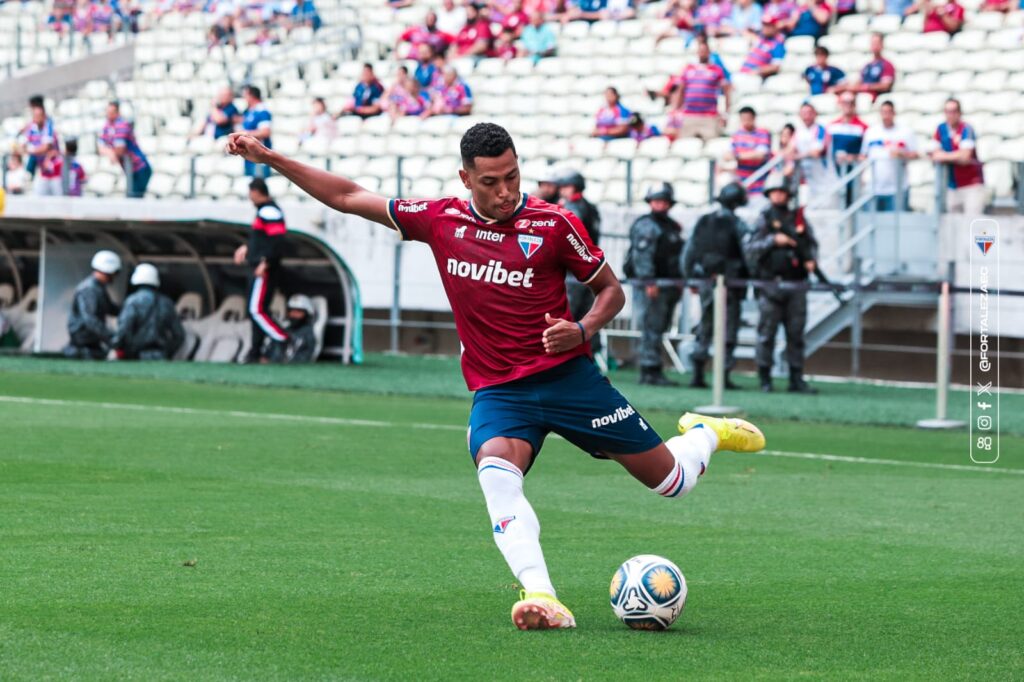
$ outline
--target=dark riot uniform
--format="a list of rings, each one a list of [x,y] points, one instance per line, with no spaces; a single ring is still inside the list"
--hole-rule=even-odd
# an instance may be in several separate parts
[[[269,312],[269,305],[277,288],[281,269],[282,244],[286,231],[283,213],[276,203],[270,200],[257,206],[257,211],[250,234],[247,255],[247,263],[250,267],[247,309],[252,323],[251,346],[246,360],[257,363],[262,356],[265,339],[269,338],[273,343],[285,343],[289,336],[272,317]],[[265,276],[257,277],[254,271],[261,262],[265,262],[267,267]]]
[[[681,225],[665,213],[652,212],[637,219],[630,228],[630,246],[625,271],[628,277],[638,279],[681,278],[680,256],[684,246]],[[633,286],[633,312],[635,324],[641,329],[641,337],[638,348],[638,361],[641,371],[641,381],[662,376],[661,341],[671,322],[672,316],[681,296],[681,288],[674,286],[659,286],[657,295],[653,298],[648,297],[645,286]]]
[[[176,310],[171,299],[150,286],[141,286],[126,299],[118,321],[118,329],[113,340],[113,346],[124,352],[125,359],[155,360],[167,360],[173,356],[184,341],[185,333]]]
[[[573,213],[580,219],[587,231],[592,242],[597,245],[599,241],[601,220],[599,210],[578,191],[571,198],[564,202],[563,207]],[[566,287],[570,310],[574,320],[579,320],[588,313],[593,305],[595,298],[593,293],[589,286],[580,282],[569,273],[566,278]],[[597,353],[600,349],[600,335],[595,335],[591,342],[593,352]]]
[[[810,225],[804,217],[802,211],[770,205],[759,215],[752,231],[744,243],[748,263],[756,279],[796,282],[806,281],[809,274],[805,263],[817,260],[818,245]],[[776,333],[779,323],[784,325],[787,344],[785,357],[790,369],[790,390],[811,392],[810,388],[803,381],[804,351],[804,339],[807,316],[807,290],[779,290],[765,289],[758,292],[760,318],[757,332],[756,359],[763,390],[771,390],[771,375]],[[784,233],[796,241],[796,246],[781,246],[774,243],[777,233]]]
[[[293,364],[313,362],[316,348],[316,339],[313,316],[308,316],[302,321],[287,320],[285,328],[290,340],[286,343],[272,343],[267,356],[271,362]]]
[[[748,228],[735,213],[732,205],[723,205],[717,209],[700,217],[686,246],[683,256],[683,275],[688,278],[713,278],[720,274],[729,279],[746,279],[749,275],[744,257],[742,244]],[[699,292],[701,308],[701,319],[697,328],[695,348],[691,356],[694,366],[692,386],[705,387],[704,370],[713,338],[714,300],[714,282],[710,281],[701,285]],[[727,288],[726,313],[725,365],[728,372],[735,366],[735,352],[740,324],[742,302],[746,295],[746,286]],[[745,192],[742,203],[746,203]]]
[[[68,345],[62,350],[65,356],[84,359],[103,359],[109,351],[114,334],[107,326],[106,317],[118,315],[118,308],[109,296],[106,286],[97,279],[94,275],[90,275],[77,286],[74,292],[67,325],[70,339]]]

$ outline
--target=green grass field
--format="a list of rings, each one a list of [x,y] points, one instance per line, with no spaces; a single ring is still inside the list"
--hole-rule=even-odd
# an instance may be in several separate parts
[[[464,445],[469,396],[458,392],[457,374],[428,391],[399,369],[408,361],[374,359],[364,368],[183,368],[167,365],[87,365],[7,358],[0,368],[0,679],[264,680],[269,679],[521,680],[784,679],[1024,679],[1024,460],[1024,437],[1004,436],[998,472],[968,468],[966,433],[929,433],[871,423],[927,415],[927,392],[845,385],[829,386],[830,399],[774,398],[774,405],[749,391],[743,399],[767,434],[771,455],[717,454],[701,485],[682,502],[659,499],[610,462],[597,462],[558,439],[549,439],[526,487],[544,527],[542,540],[555,583],[580,622],[576,631],[519,633],[508,618],[518,590],[492,540],[486,512]],[[662,634],[629,631],[614,618],[607,601],[607,585],[618,563],[637,553],[660,553],[680,564],[690,587],[687,609],[674,628]],[[640,391],[622,381],[663,436],[694,395]],[[770,420],[763,415],[824,417],[832,409],[834,422]],[[879,463],[801,457],[792,453],[886,460]],[[1004,420],[1019,408],[1019,395],[1004,403]]]

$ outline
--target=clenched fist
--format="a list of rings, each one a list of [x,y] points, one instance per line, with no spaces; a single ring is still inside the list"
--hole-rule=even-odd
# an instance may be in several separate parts
[[[229,135],[226,150],[229,154],[240,156],[248,161],[259,164],[269,164],[270,156],[270,151],[258,140],[254,137],[246,133],[233,133]]]

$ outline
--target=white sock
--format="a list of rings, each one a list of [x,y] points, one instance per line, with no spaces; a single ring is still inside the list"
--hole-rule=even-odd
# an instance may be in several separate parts
[[[523,474],[516,466],[503,459],[495,457],[484,457],[478,464],[478,479],[485,497],[495,541],[511,570],[526,592],[542,592],[555,595],[555,591],[551,583],[539,540],[540,532],[540,523],[532,507],[523,492]]]
[[[653,490],[664,497],[680,498],[689,493],[696,485],[709,464],[710,457],[718,446],[718,437],[712,430],[705,427],[689,429],[685,435],[673,437],[665,443],[677,462],[665,480]]]

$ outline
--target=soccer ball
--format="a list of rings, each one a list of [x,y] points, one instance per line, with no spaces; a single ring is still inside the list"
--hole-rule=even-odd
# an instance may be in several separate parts
[[[631,628],[643,630],[662,630],[668,628],[681,614],[685,605],[687,590],[685,579],[679,568],[670,560],[654,555],[638,555],[624,562],[615,573],[610,584],[610,600],[612,608],[618,618]]]

